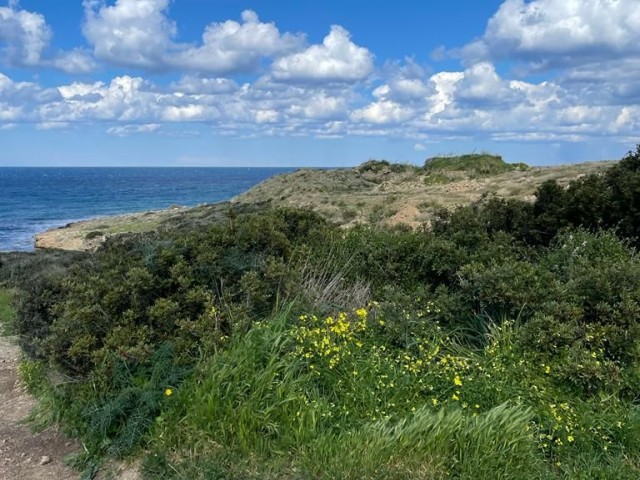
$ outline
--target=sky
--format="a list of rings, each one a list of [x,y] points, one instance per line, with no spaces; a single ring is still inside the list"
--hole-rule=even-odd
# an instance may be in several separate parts
[[[640,0],[364,0],[64,0],[0,0],[0,166],[350,166],[375,158],[419,164],[434,155],[488,152],[503,155],[506,161],[545,165],[619,158],[640,143]]]

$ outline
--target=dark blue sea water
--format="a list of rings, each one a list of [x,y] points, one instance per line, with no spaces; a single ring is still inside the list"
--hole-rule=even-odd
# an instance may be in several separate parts
[[[115,214],[167,208],[172,205],[190,206],[227,200],[271,176],[292,170],[283,168],[0,168],[0,251],[33,249],[33,237],[36,233],[77,220]]]

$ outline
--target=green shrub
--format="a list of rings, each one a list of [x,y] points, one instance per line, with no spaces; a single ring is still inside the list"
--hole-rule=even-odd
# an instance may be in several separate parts
[[[360,173],[364,173],[369,172],[378,173],[385,169],[390,167],[390,162],[383,160],[368,160],[356,168]]]
[[[473,176],[483,176],[494,175],[511,171],[526,169],[526,165],[522,163],[514,164],[505,163],[500,156],[482,153],[484,154],[471,154],[456,156],[445,156],[429,158],[425,162],[423,170],[427,172],[456,171],[463,171]]]
[[[82,413],[83,420],[87,427],[85,438],[85,446],[92,452],[106,451],[110,455],[117,457],[129,455],[135,451],[151,427],[158,422],[162,422],[161,412],[166,409],[173,399],[173,392],[178,389],[188,370],[175,364],[171,345],[165,344],[153,353],[145,363],[129,362],[119,358],[115,363],[110,384],[86,405]]]

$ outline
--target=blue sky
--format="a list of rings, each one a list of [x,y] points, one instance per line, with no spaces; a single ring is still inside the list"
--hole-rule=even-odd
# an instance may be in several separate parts
[[[489,151],[501,154],[508,160],[544,165],[619,157],[640,141],[640,4],[637,0],[484,0],[410,1],[156,0],[0,1],[0,166],[139,166],[351,166],[372,158],[417,163],[437,154]]]

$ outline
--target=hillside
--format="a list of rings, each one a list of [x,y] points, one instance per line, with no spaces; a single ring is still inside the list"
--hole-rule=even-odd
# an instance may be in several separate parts
[[[310,208],[336,223],[347,226],[359,223],[388,224],[407,224],[414,227],[428,220],[436,208],[470,204],[485,195],[531,200],[536,187],[548,180],[555,180],[564,185],[581,176],[603,171],[615,162],[595,162],[553,167],[528,167],[523,164],[507,164],[499,157],[484,155],[465,155],[457,157],[438,157],[428,160],[423,168],[407,165],[392,164],[382,161],[371,161],[354,168],[325,170],[313,169],[302,169],[292,173],[271,178],[232,200],[236,204],[251,204],[266,201],[275,206],[294,206]]]
[[[187,226],[199,226],[223,221],[230,207],[243,212],[261,208],[287,206],[307,208],[315,211],[330,221],[346,227],[361,223],[388,225],[404,224],[415,227],[427,222],[437,208],[468,204],[486,195],[531,200],[536,187],[547,180],[556,180],[563,185],[578,177],[605,170],[616,162],[595,162],[552,167],[528,167],[523,164],[510,164],[495,156],[481,154],[453,157],[437,157],[427,160],[424,167],[378,161],[368,161],[357,167],[338,169],[301,169],[294,172],[273,177],[228,202],[191,208],[177,207],[161,211],[137,213],[107,217],[77,222],[36,235],[36,247],[71,250],[94,250],[110,237],[134,233],[169,230]]]

